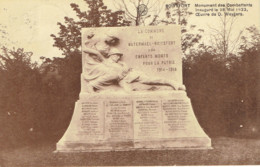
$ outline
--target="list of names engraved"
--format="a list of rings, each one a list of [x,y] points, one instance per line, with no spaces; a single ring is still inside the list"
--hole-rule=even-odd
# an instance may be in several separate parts
[[[105,135],[106,139],[120,140],[123,139],[133,139],[132,116],[132,104],[130,100],[116,100],[112,101],[107,101],[105,104],[105,118],[106,122],[105,127]]]
[[[102,108],[102,104],[99,103],[101,102],[95,101],[87,101],[81,103],[82,115],[82,116],[80,120],[81,126],[81,133],[83,133],[92,138],[103,138],[103,119]]]
[[[174,137],[174,132],[176,132],[178,130],[186,130],[188,123],[188,118],[189,102],[186,101],[182,99],[174,99],[170,100],[162,100],[163,124],[164,137]]]
[[[161,119],[162,117],[160,104],[160,100],[136,100],[134,103],[134,112],[135,116],[134,127],[134,135],[135,139],[154,138],[152,139],[160,138],[162,134],[162,124]]]

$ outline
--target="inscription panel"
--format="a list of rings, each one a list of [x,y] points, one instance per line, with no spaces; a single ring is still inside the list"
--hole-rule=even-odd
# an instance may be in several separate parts
[[[108,139],[116,140],[129,139],[133,139],[133,127],[132,120],[133,122],[132,109],[132,102],[129,100],[115,100],[111,101],[106,101],[105,106],[105,138]]]
[[[82,102],[81,105],[82,115],[80,119],[80,128],[79,135],[84,134],[84,136],[86,136],[90,139],[96,140],[97,139],[102,140],[104,136],[104,129],[103,124],[104,126],[103,110],[103,106],[102,102],[96,101],[85,101],[87,102]]]
[[[93,33],[97,37],[101,36],[102,38],[105,35],[117,37],[120,41],[119,45],[115,46],[124,54],[121,58],[124,63],[129,67],[157,77],[174,80],[178,83],[182,84],[182,67],[181,34],[181,30],[180,26],[172,25],[166,26],[148,26],[142,27],[138,26],[129,28],[130,27],[111,27],[113,28],[103,27],[82,29],[82,51],[88,46],[83,45],[89,40],[89,34]],[[85,52],[82,52],[82,63],[85,62],[86,54]],[[83,64],[83,72],[85,65]]]
[[[162,137],[162,117],[160,104],[160,100],[138,100],[134,101],[134,117],[135,115],[134,122],[134,135],[135,139],[157,139]]]
[[[176,137],[174,133],[177,131],[183,131],[187,130],[187,127],[189,123],[188,117],[189,103],[189,102],[182,99],[172,99],[170,100],[162,100],[162,104],[163,120],[163,130],[164,134],[163,135],[165,138]]]

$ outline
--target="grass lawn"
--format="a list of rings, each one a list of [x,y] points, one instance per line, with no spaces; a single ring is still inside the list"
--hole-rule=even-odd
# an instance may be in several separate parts
[[[117,152],[113,151],[109,152],[87,153],[52,153],[55,149],[55,144],[45,144],[31,147],[29,146],[12,150],[0,150],[0,167],[23,166],[31,166],[35,167],[40,166],[73,166],[108,165],[113,166],[118,165],[122,166],[126,165],[130,165],[134,166],[139,165],[207,165],[253,165],[257,164],[260,165],[260,139],[238,139],[222,137],[220,138],[212,138],[212,145],[214,149],[210,150],[168,150],[138,151],[121,151]]]

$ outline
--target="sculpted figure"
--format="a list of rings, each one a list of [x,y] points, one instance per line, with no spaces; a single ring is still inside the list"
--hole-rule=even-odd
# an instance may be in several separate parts
[[[113,46],[117,45],[119,41],[119,39],[114,36],[108,35],[104,33],[98,34],[91,33],[87,35],[87,39],[85,43],[84,42],[85,47],[83,49],[84,54],[83,63],[83,76],[85,80],[87,82],[86,86],[87,92],[93,92],[90,88],[89,82],[94,80],[101,76],[102,71],[101,69],[105,67],[101,67],[106,63],[102,62],[107,58],[108,54],[110,51],[110,47]]]
[[[90,93],[95,92],[99,92],[105,90],[122,90],[118,84],[121,79],[123,79],[128,72],[128,69],[125,64],[121,63],[123,62],[118,63],[119,59],[121,58],[122,54],[113,54],[114,49],[113,48],[108,56],[109,57],[105,59],[100,63],[96,64],[94,68],[91,69],[90,73],[88,73],[84,74],[84,78],[86,81],[88,86],[87,91]]]
[[[95,66],[103,61],[107,56],[110,50],[110,47],[113,46],[117,45],[119,41],[119,39],[113,36],[110,36],[105,34],[101,34],[97,35],[92,33],[87,36],[88,40],[85,42],[85,46],[86,46],[83,51],[83,52],[87,53],[85,54],[84,63],[84,67],[83,71],[90,74],[88,75],[91,76],[91,70],[96,67]]]
[[[126,64],[120,61],[120,60],[123,55],[117,48],[111,48],[109,53],[106,58],[105,58],[94,66],[89,73],[83,74],[88,86],[87,91],[88,93],[96,92],[100,92],[108,90],[111,91],[131,91],[160,90],[164,89],[179,90],[185,90],[185,87],[181,85],[181,86],[172,81],[169,81],[161,78],[149,77],[143,73],[142,73],[130,68],[128,68]],[[92,51],[91,54],[95,54]]]

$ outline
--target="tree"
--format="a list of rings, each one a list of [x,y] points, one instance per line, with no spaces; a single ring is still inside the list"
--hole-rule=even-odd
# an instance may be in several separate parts
[[[138,1],[132,0],[128,1],[122,0],[114,0],[114,3],[118,11],[119,10],[123,10],[124,12],[124,18],[129,21],[134,25],[136,26],[143,25],[153,25],[157,24],[157,22],[160,16],[159,16],[164,6],[165,1],[151,0],[136,0]]]
[[[241,69],[240,80],[242,80],[243,84],[241,84],[242,95],[240,101],[244,105],[240,106],[243,111],[243,115],[244,117],[243,121],[241,125],[243,125],[242,131],[240,131],[240,135],[253,136],[259,135],[260,129],[258,128],[260,124],[260,113],[258,105],[259,103],[259,87],[260,75],[259,71],[260,71],[259,67],[260,59],[259,54],[260,56],[260,35],[259,30],[254,26],[246,28],[246,33],[242,37],[242,43],[240,48],[241,62]]]
[[[108,7],[104,5],[103,0],[85,0],[89,8],[90,9],[86,12],[81,11],[79,6],[78,5],[73,3],[71,4],[71,8],[76,12],[78,19],[79,20],[74,20],[73,18],[65,17],[65,25],[61,23],[58,23],[59,27],[60,27],[60,31],[57,36],[53,34],[51,35],[55,41],[54,46],[59,48],[59,49],[63,51],[63,55],[68,56],[74,54],[79,54],[80,56],[80,51],[79,49],[81,45],[81,31],[80,33],[81,28],[92,27],[101,27],[105,26],[110,27],[125,26],[130,25],[128,21],[124,20],[123,15],[124,11],[119,11],[113,12],[110,10],[106,8]]]
[[[194,56],[188,57],[184,60],[184,70],[183,74],[184,82],[187,88],[187,93],[192,100],[195,113],[202,126],[212,135],[237,135],[245,137],[250,137],[259,135],[259,109],[257,105],[259,101],[259,75],[260,35],[256,27],[250,27],[245,30],[248,31],[247,36],[242,36],[243,41],[241,45],[239,56],[236,55],[225,58],[218,58],[221,57],[218,53],[210,52],[206,50],[199,52]]]
[[[172,24],[176,24],[181,26],[181,32],[182,48],[183,52],[187,55],[191,53],[192,47],[199,43],[199,42],[202,37],[202,32],[203,34],[204,30],[200,29],[195,33],[192,33],[192,32],[196,27],[196,25],[189,25],[188,27],[188,19],[193,13],[189,11],[189,5],[183,0],[174,0],[172,3],[164,5],[166,6],[166,18],[159,21],[158,24],[167,24],[165,25]]]
[[[170,4],[166,4],[166,16],[167,20],[165,20],[166,24],[168,21],[168,23],[173,24],[177,24],[182,26],[186,26],[188,22],[187,21],[189,16],[192,15],[192,12],[188,11],[189,5],[188,6],[184,0],[175,0]]]
[[[230,100],[228,95],[233,94],[234,89],[230,89],[231,85],[229,87],[225,86],[231,83],[226,79],[229,78],[229,71],[225,65],[225,61],[221,59],[215,59],[216,55],[206,52],[204,52],[192,57],[187,57],[183,62],[183,81],[187,89],[187,94],[191,99],[194,111],[201,125],[210,136],[216,136],[225,135],[229,133],[229,121],[231,116],[228,113],[226,107],[226,102]]]
[[[38,111],[38,104],[37,102],[41,94],[39,90],[41,86],[40,77],[39,72],[38,74],[37,64],[31,62],[30,58],[33,54],[30,52],[26,52],[22,49],[13,49],[11,50],[4,47],[2,49],[3,54],[0,54],[0,120],[0,132],[0,136],[6,137],[5,141],[15,142],[15,140],[20,139],[23,143],[24,136],[28,136],[31,128],[34,128],[37,123],[36,115]]]
[[[0,39],[1,37],[0,47],[6,46],[9,41],[10,43],[9,37],[8,39],[8,34],[6,30],[7,26],[0,24]]]
[[[246,33],[241,37],[242,41],[241,45],[240,47],[241,51],[250,50],[259,50],[260,48],[260,34],[259,29],[256,28],[256,26],[251,26],[247,28],[246,29]]]
[[[210,39],[211,45],[215,51],[216,52],[224,58],[227,58],[231,54],[235,54],[237,49],[239,48],[240,42],[240,38],[243,32],[241,29],[237,35],[234,35],[234,27],[236,19],[235,17],[228,16],[224,15],[219,17],[220,21],[219,27],[215,28],[216,27],[209,27],[211,30]]]

